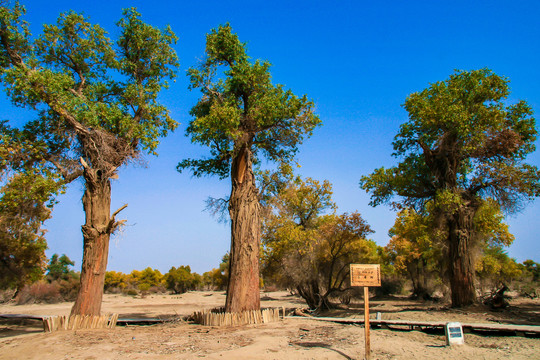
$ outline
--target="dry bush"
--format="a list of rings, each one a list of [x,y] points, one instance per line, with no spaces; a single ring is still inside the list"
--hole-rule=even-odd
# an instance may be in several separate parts
[[[271,284],[269,284],[264,286],[264,291],[267,292],[274,292],[282,290],[276,285],[272,284]]]
[[[17,305],[36,303],[54,303],[66,301],[74,301],[80,286],[80,283],[78,279],[74,277],[70,277],[68,278],[50,282],[44,281],[39,281],[24,287],[19,293],[16,298]]]
[[[154,294],[162,294],[167,293],[167,289],[163,286],[161,285],[157,285],[159,286],[153,286],[148,289],[148,292]]]
[[[7,289],[5,290],[0,290],[0,304],[5,303],[6,303],[12,300],[16,293],[16,290],[14,289]]]
[[[78,292],[80,288],[80,280],[75,277],[70,277],[63,280],[58,280],[54,282],[58,284],[60,294],[64,302],[65,301],[75,301]]]
[[[16,299],[18,305],[33,303],[54,303],[63,301],[60,292],[58,283],[49,283],[45,281],[39,281],[29,285],[25,286],[19,293]]]
[[[532,299],[535,299],[540,297],[540,287],[538,283],[530,282],[525,282],[527,283],[518,284],[516,287],[520,296]]]
[[[123,293],[123,289],[119,287],[107,287],[109,288],[105,289],[104,293],[111,294],[121,294]]]
[[[133,288],[127,288],[122,291],[123,293],[123,294],[131,296],[137,296],[139,292],[138,291],[137,289]]]

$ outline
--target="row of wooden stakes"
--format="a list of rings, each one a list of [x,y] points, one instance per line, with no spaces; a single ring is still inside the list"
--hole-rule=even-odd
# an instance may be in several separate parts
[[[95,329],[115,328],[118,318],[118,314],[105,314],[107,315],[95,316],[86,315],[88,316],[75,315],[67,317],[65,316],[51,316],[43,319],[44,332],[51,332],[61,330]]]
[[[195,323],[208,326],[238,326],[250,324],[259,324],[279,321],[281,317],[280,316],[281,308],[272,308],[274,309],[253,310],[236,313],[226,312],[217,312],[214,310],[208,310],[200,312],[196,312],[191,316]],[[283,318],[285,315],[285,310],[283,307]]]

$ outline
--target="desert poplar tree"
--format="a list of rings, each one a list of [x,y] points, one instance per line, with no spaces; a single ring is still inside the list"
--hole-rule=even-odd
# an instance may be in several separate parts
[[[260,309],[259,284],[260,208],[258,191],[253,170],[253,164],[260,162],[262,158],[276,162],[288,162],[293,159],[298,147],[321,121],[313,112],[313,104],[306,96],[298,97],[281,85],[272,85],[269,69],[271,65],[265,61],[251,61],[246,52],[246,45],[240,41],[228,24],[213,30],[207,35],[206,56],[199,66],[189,70],[191,89],[200,89],[202,96],[191,111],[193,119],[186,130],[193,142],[210,148],[210,157],[202,159],[186,159],[179,164],[178,170],[191,169],[195,177],[209,174],[231,179],[231,192],[228,206],[231,222],[230,274],[226,303],[226,312]]]
[[[535,150],[536,131],[532,108],[523,100],[509,105],[509,81],[487,69],[470,71],[457,71],[446,80],[434,83],[424,90],[407,96],[404,107],[409,114],[409,120],[402,125],[393,143],[394,155],[401,159],[398,165],[389,169],[381,168],[375,170],[371,175],[362,177],[361,187],[372,194],[372,206],[387,202],[395,195],[401,197],[401,205],[412,206],[422,212],[428,202],[431,207],[430,214],[439,215],[439,231],[444,232],[446,239],[444,243],[448,260],[448,272],[453,307],[465,306],[475,302],[474,268],[471,246],[480,234],[475,227],[475,218],[485,201],[494,201],[506,214],[520,209],[525,202],[540,195],[540,173],[536,167],[526,163],[526,156]]]
[[[170,117],[168,109],[158,101],[158,94],[176,74],[177,56],[172,47],[177,38],[168,26],[161,30],[143,22],[139,13],[134,9],[124,10],[123,17],[118,21],[119,37],[114,43],[101,26],[92,24],[84,16],[71,11],[60,15],[56,24],[44,25],[42,34],[35,38],[31,36],[28,25],[23,19],[25,8],[17,3],[13,7],[0,6],[0,70],[1,80],[13,104],[36,111],[37,119],[26,124],[25,131],[33,136],[33,141],[45,147],[43,159],[68,182],[81,177],[84,182],[83,206],[85,214],[85,223],[82,228],[84,246],[81,274],[81,287],[71,314],[96,315],[100,313],[110,236],[123,223],[115,218],[126,205],[111,214],[111,178],[116,178],[118,169],[145,153],[154,154],[160,138],[177,127],[177,123]]]

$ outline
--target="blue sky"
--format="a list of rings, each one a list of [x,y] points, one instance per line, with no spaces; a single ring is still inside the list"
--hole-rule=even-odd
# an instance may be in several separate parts
[[[121,16],[123,8],[135,6],[149,24],[162,27],[169,23],[179,38],[176,48],[181,64],[177,80],[160,98],[181,126],[176,132],[160,142],[158,157],[145,156],[145,166],[133,165],[123,168],[113,186],[112,211],[126,203],[129,207],[120,214],[129,224],[111,240],[108,269],[125,272],[150,266],[166,273],[171,266],[190,265],[193,270],[201,273],[217,266],[230,245],[230,231],[227,225],[219,224],[204,210],[204,201],[208,196],[219,197],[230,193],[230,181],[213,178],[193,179],[189,173],[179,174],[174,168],[183,158],[203,156],[206,150],[191,144],[183,132],[190,119],[188,111],[198,98],[198,92],[189,92],[186,70],[203,57],[206,32],[228,21],[243,42],[247,42],[250,57],[270,60],[274,83],[281,83],[298,95],[306,94],[314,100],[323,125],[301,146],[299,156],[300,174],[321,180],[328,179],[334,186],[334,198],[341,212],[359,211],[376,232],[371,238],[383,246],[388,242],[387,232],[394,222],[395,213],[385,206],[373,208],[368,205],[369,196],[358,187],[359,177],[371,173],[376,167],[393,165],[391,141],[407,116],[401,105],[410,93],[422,90],[434,82],[447,79],[454,69],[470,70],[487,67],[511,80],[511,101],[526,100],[536,112],[540,111],[540,69],[538,62],[540,51],[540,4],[536,1],[325,1],[51,1],[21,1],[27,8],[27,18],[34,34],[40,33],[42,24],[55,22],[59,13],[72,9],[85,14],[105,28],[114,38],[117,33],[115,23]],[[82,239],[80,227],[84,220],[81,201],[83,183],[78,182],[71,185],[54,210],[53,219],[47,223],[48,255],[65,253],[81,267]],[[516,240],[507,252],[519,261],[530,258],[540,262],[540,224],[536,219],[540,204],[538,200],[527,205],[524,211],[506,219]],[[18,121],[32,118],[30,114],[15,111],[3,96],[0,100],[1,117]],[[540,156],[538,151],[527,158],[529,163],[540,166]]]

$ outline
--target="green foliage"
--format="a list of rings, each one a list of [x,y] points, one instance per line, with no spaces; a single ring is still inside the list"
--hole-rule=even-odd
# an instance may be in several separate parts
[[[529,259],[524,261],[522,265],[523,267],[523,271],[530,275],[532,281],[540,281],[540,264],[535,262]]]
[[[514,235],[509,232],[509,226],[504,221],[504,216],[498,204],[491,199],[486,199],[479,208],[475,215],[474,219],[475,233],[477,234],[478,240],[492,247],[510,246],[513,242],[515,238]]]
[[[93,24],[84,16],[71,11],[61,14],[56,24],[44,25],[42,34],[34,37],[23,19],[25,8],[17,2],[12,8],[3,3],[0,7],[0,80],[14,105],[37,111],[38,119],[24,124],[22,131],[27,144],[40,148],[39,167],[61,176],[64,184],[83,176],[85,181],[85,195],[83,199],[87,222],[83,227],[85,250],[98,240],[104,240],[122,224],[112,216],[109,221],[110,179],[117,176],[117,169],[146,153],[154,154],[159,142],[158,138],[175,129],[178,125],[170,116],[168,109],[158,101],[158,95],[175,76],[178,60],[172,45],[178,40],[169,27],[161,30],[144,23],[136,9],[126,9],[117,24],[119,37],[115,44],[101,26]],[[37,163],[34,157],[17,156],[7,164],[15,170],[22,165],[27,169]],[[87,274],[84,266],[81,278],[85,288],[99,286],[104,274],[96,274],[101,278],[94,282],[95,274]],[[83,302],[82,297],[103,289],[82,292],[74,307],[73,312],[85,313],[80,304],[100,302],[100,296]],[[106,262],[106,254],[84,251],[83,262]],[[101,199],[91,202],[92,197]],[[22,153],[32,153],[27,149]]]
[[[302,143],[305,137],[310,136],[315,126],[320,125],[320,120],[313,112],[313,104],[305,95],[300,98],[296,96],[289,90],[284,90],[283,85],[272,85],[269,71],[270,63],[258,60],[252,63],[246,53],[246,47],[233,32],[229,24],[220,26],[207,35],[206,56],[198,68],[190,68],[189,73],[191,84],[190,89],[199,89],[203,96],[192,109],[191,114],[194,118],[186,129],[193,142],[209,147],[211,156],[206,159],[187,159],[178,164],[178,171],[190,168],[195,176],[214,174],[224,179],[229,176],[231,161],[243,147],[247,147],[255,160],[264,155],[269,161],[286,162],[291,160],[297,151],[297,146]]]
[[[521,277],[517,282],[517,286],[521,295],[534,299],[540,297],[540,265],[532,260],[528,259],[523,262],[524,263],[518,265],[522,273]]]
[[[75,263],[71,260],[64,254],[59,257],[58,254],[53,254],[51,258],[47,267],[47,279],[51,282],[57,280],[66,280],[70,277],[72,277],[73,271],[69,269],[70,266],[74,266]]]
[[[336,206],[331,200],[332,190],[331,184],[327,181],[321,182],[307,177],[305,181],[297,177],[268,193],[266,203],[265,214],[263,218],[263,225],[262,246],[261,256],[263,260],[263,274],[272,282],[280,283],[289,277],[281,272],[283,259],[291,253],[292,249],[298,248],[301,255],[312,249],[307,248],[300,250],[304,245],[309,243],[309,239],[314,238],[319,224],[321,215],[330,210],[334,210]]]
[[[535,120],[532,116],[532,110],[523,100],[513,105],[506,105],[509,93],[508,80],[497,75],[486,69],[472,71],[456,71],[448,80],[433,84],[427,89],[409,96],[404,105],[409,114],[409,121],[402,125],[393,143],[394,155],[403,159],[399,165],[389,169],[379,168],[372,175],[361,177],[361,187],[372,194],[372,205],[388,202],[393,195],[402,196],[402,204],[419,206],[439,196],[443,206],[445,201],[459,202],[467,196],[472,197],[493,198],[506,212],[519,208],[519,200],[534,198],[540,194],[540,173],[537,168],[523,162],[527,155],[535,150],[534,142],[536,138]],[[444,191],[451,191],[445,195],[439,193]]]
[[[228,253],[223,256],[221,264],[220,262],[219,268],[215,268],[208,272],[205,272],[202,276],[202,285],[207,288],[220,290],[224,290],[228,287],[229,271],[229,265],[230,257]]]
[[[44,26],[42,34],[33,41],[23,20],[24,8],[17,4],[14,9],[0,7],[0,18],[3,28],[0,35],[4,42],[2,49],[2,79],[15,105],[44,109],[40,121],[27,124],[29,128],[41,132],[44,141],[58,134],[54,131],[64,130],[67,139],[73,133],[85,133],[84,127],[98,129],[130,141],[136,140],[134,147],[153,152],[157,145],[157,139],[176,127],[167,110],[157,102],[157,95],[162,88],[167,87],[167,79],[174,79],[177,57],[171,46],[177,39],[169,27],[160,30],[142,22],[140,13],[133,9],[124,10],[123,17],[118,23],[120,35],[116,45],[107,37],[107,33],[98,25],[93,25],[84,16],[71,11],[60,15],[57,24]],[[73,142],[69,150],[77,150],[77,145]],[[83,155],[88,155],[82,148]]]
[[[0,139],[0,171],[9,168],[16,170],[40,169],[43,175],[67,183],[82,175],[79,158],[108,178],[115,175],[116,169],[144,151],[154,153],[158,143],[158,138],[175,129],[177,124],[169,115],[168,110],[157,101],[158,93],[168,86],[167,80],[174,78],[178,64],[176,55],[171,46],[177,40],[169,27],[160,30],[142,22],[140,14],[133,9],[125,10],[122,19],[117,23],[120,35],[115,45],[101,26],[92,24],[84,16],[70,11],[60,15],[56,24],[44,25],[42,34],[36,37],[31,36],[24,18],[25,8],[17,2],[13,7],[0,6],[0,79],[14,105],[36,110],[40,117],[36,120],[27,122],[21,130],[11,129],[5,123],[1,123],[2,135]],[[4,146],[8,139],[13,146]]]
[[[448,234],[438,226],[438,213],[433,207],[431,202],[427,202],[425,213],[418,213],[412,208],[405,208],[398,213],[394,226],[389,230],[390,240],[386,248],[388,259],[394,267],[398,274],[405,275],[413,282],[413,296],[429,297],[435,289],[433,284],[438,284],[445,276],[445,270],[448,261],[445,257],[445,242]],[[510,261],[501,247],[511,245],[514,238],[509,232],[508,225],[503,222],[504,218],[497,203],[488,199],[483,203],[476,213],[473,222],[476,239],[473,250],[475,256],[474,261],[478,274],[485,287],[494,282],[493,286],[497,286],[497,281],[503,281],[510,278],[510,269],[506,267],[507,272],[500,272],[500,267],[504,267],[504,263],[496,264],[497,260]],[[491,256],[489,252],[493,255],[493,249],[498,249],[505,255],[499,258]],[[499,266],[498,271],[489,270],[489,266]],[[479,267],[483,269],[485,265],[486,272],[478,272]]]
[[[190,290],[194,290],[198,288],[202,285],[202,278],[199,274],[195,273],[191,273],[190,266],[179,266],[178,268],[172,267],[167,274],[164,275],[164,279],[167,289],[172,290],[176,294],[180,294]]]
[[[52,204],[49,200],[51,192],[58,190],[55,181],[33,172],[14,174],[0,190],[0,288],[18,287],[41,278],[45,264],[45,251],[47,247],[42,228],[43,223],[49,218]]]
[[[398,213],[394,226],[388,231],[391,238],[386,248],[386,251],[390,261],[398,274],[405,275],[412,281],[413,287],[413,297],[419,297],[426,298],[430,297],[434,289],[434,280],[440,278],[441,274],[442,251],[440,246],[433,246],[438,243],[436,238],[433,234],[430,218],[418,213],[413,208],[405,208]]]
[[[191,169],[195,176],[216,175],[222,179],[230,176],[232,188],[228,209],[231,220],[231,251],[230,282],[232,291],[227,293],[226,307],[228,311],[258,308],[259,303],[254,274],[258,274],[260,211],[260,195],[255,183],[253,164],[260,165],[263,158],[271,162],[286,163],[291,162],[304,138],[310,136],[314,128],[321,122],[313,112],[313,103],[304,96],[299,98],[281,85],[272,85],[269,69],[271,64],[258,60],[252,63],[246,53],[246,47],[233,32],[228,24],[211,31],[207,36],[206,55],[200,66],[189,70],[191,89],[200,89],[202,96],[190,112],[193,118],[186,131],[192,142],[208,147],[210,151],[210,157],[199,159],[186,159],[178,164],[177,170]]]
[[[502,247],[498,245],[492,245],[485,248],[483,255],[476,264],[476,273],[479,279],[482,284],[482,288],[488,288],[488,290],[493,291],[500,287],[501,284],[508,284],[512,281],[517,279],[522,275],[522,271],[517,263],[514,259],[509,257]]]
[[[144,291],[148,291],[152,287],[156,287],[162,285],[164,278],[160,271],[156,269],[152,269],[149,267],[141,271],[134,270],[130,273],[128,281],[133,285],[135,285],[139,290]]]
[[[128,275],[121,272],[111,271],[107,271],[105,275],[104,290],[106,291],[110,291],[114,289],[118,289],[121,290],[125,289],[128,285],[129,281]]]

